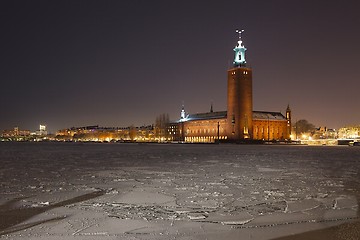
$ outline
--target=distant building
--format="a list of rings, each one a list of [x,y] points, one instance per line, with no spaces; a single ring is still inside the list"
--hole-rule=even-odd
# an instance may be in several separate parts
[[[36,131],[36,135],[41,136],[46,136],[48,134],[46,129],[46,125],[39,125],[39,130]]]
[[[2,138],[6,138],[16,140],[24,140],[30,136],[30,131],[28,130],[20,130],[19,127],[14,127],[14,129],[12,130],[3,130],[2,134],[1,135]]]
[[[120,128],[118,127],[99,127],[97,124],[92,126],[78,127],[74,127],[67,129],[58,130],[56,134],[56,140],[61,141],[92,141],[99,142],[122,141],[137,141],[141,142],[154,141],[154,128],[152,125],[137,127],[132,127],[134,126]]]
[[[318,128],[317,128],[310,134],[308,135],[312,138],[310,139],[336,139],[338,136],[336,129],[326,128],[328,127],[323,126]]]
[[[234,49],[235,55],[233,65],[227,72],[227,111],[214,112],[212,106],[209,112],[193,114],[186,114],[185,110],[183,105],[180,115],[180,119],[169,124],[170,139],[174,141],[197,142],[213,142],[217,140],[237,141],[252,140],[265,140],[269,141],[278,140],[290,140],[291,128],[291,111],[289,105],[286,110],[286,116],[279,112],[257,111],[253,111],[252,86],[252,69],[246,66],[245,53],[246,49],[242,42],[241,37],[242,31],[238,31],[239,35],[239,39]]]
[[[358,126],[349,126],[341,128],[338,131],[338,138],[345,139],[360,139],[360,125],[356,125]]]

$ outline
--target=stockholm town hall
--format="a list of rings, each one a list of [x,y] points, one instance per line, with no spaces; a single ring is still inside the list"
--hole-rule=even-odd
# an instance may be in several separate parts
[[[237,142],[253,140],[280,141],[289,140],[291,131],[291,109],[287,107],[285,117],[281,112],[253,111],[252,82],[252,69],[246,66],[245,51],[247,50],[243,44],[241,37],[243,30],[237,31],[239,34],[239,39],[234,49],[235,55],[233,65],[227,72],[227,111],[222,111],[214,112],[211,106],[210,111],[205,113],[189,114],[185,112],[184,105],[181,111],[180,119],[171,123],[168,130],[170,134],[171,139],[175,141],[194,142],[203,142],[228,141]]]

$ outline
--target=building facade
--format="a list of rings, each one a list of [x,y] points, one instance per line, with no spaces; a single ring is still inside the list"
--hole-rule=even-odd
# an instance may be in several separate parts
[[[22,130],[18,128],[20,127],[14,127],[14,129],[12,130],[3,130],[2,135],[1,133],[1,138],[11,140],[17,141],[21,141],[28,140],[30,136],[30,130]]]
[[[234,49],[235,55],[233,65],[227,72],[227,111],[213,112],[212,107],[209,112],[205,113],[191,114],[186,114],[184,107],[182,108],[179,121],[171,122],[168,129],[171,141],[198,142],[233,141],[260,140],[272,141],[285,140],[290,140],[291,126],[291,111],[288,105],[286,112],[286,116],[279,112],[253,111],[252,82],[252,69],[246,66],[245,53],[246,49],[242,42],[241,35],[243,31],[237,31],[239,34],[239,39]]]
[[[56,134],[56,140],[61,141],[82,141],[86,142],[90,141],[97,142],[113,142],[117,141],[121,142],[130,141],[146,142],[153,141],[158,141],[159,137],[155,136],[154,131],[154,126],[152,125],[137,127],[132,127],[134,126],[120,128],[116,127],[100,127],[97,125],[92,125],[94,126],[74,127],[67,129],[58,130]]]

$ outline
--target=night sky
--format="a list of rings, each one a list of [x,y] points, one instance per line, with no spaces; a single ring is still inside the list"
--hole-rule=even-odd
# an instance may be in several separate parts
[[[233,0],[211,1],[207,0],[127,1],[9,1],[0,2],[1,56],[0,81],[1,85],[0,106],[0,131],[18,126],[22,129],[37,130],[39,124],[46,124],[51,132],[64,128],[76,126],[97,125],[111,127],[140,126],[154,123],[156,116],[162,113],[169,113],[171,119],[178,119],[183,102],[188,113],[208,112],[213,101],[214,111],[226,111],[227,71],[233,60],[233,49],[237,41],[236,29],[244,29],[243,42],[247,49],[246,58],[253,71],[253,94],[254,110],[285,112],[288,103],[293,111],[293,120],[306,119],[315,125],[336,128],[351,124],[360,124],[360,12],[359,0],[349,1],[287,1],[247,1]]]

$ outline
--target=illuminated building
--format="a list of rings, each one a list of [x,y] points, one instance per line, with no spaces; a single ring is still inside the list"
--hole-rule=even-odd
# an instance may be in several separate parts
[[[137,127],[125,127],[121,128],[117,127],[99,127],[97,124],[92,126],[78,127],[74,127],[67,129],[58,130],[56,134],[56,140],[61,141],[86,141],[99,142],[122,141],[137,141],[141,142],[154,141],[154,128],[152,125]]]
[[[247,50],[243,44],[241,37],[243,30],[237,31],[239,34],[239,39],[234,49],[235,55],[232,68],[227,71],[227,111],[213,112],[212,106],[210,112],[194,114],[186,114],[183,105],[179,120],[171,123],[168,129],[172,140],[176,141],[195,142],[213,142],[217,140],[232,141],[261,140],[265,140],[269,141],[276,140],[290,140],[291,126],[291,109],[287,107],[285,117],[281,112],[253,111],[252,86],[252,69],[246,66],[245,50]]]
[[[46,125],[40,125],[39,128],[40,129],[36,131],[36,135],[40,136],[44,136],[47,135]]]
[[[12,130],[3,130],[1,137],[5,139],[9,139],[16,140],[16,141],[20,140],[20,141],[28,139],[30,135],[30,131],[28,130],[20,130],[19,127],[14,127],[14,129]]]
[[[342,139],[360,139],[360,125],[356,125],[352,126],[348,126],[340,128],[338,132],[338,137]]]

